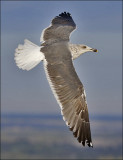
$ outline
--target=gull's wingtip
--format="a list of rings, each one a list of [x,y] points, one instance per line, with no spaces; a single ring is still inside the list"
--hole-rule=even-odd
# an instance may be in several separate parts
[[[59,16],[64,17],[71,17],[71,14],[68,12],[61,12],[63,13],[59,14]]]
[[[87,144],[88,146],[93,148],[93,146],[92,142],[90,142]]]
[[[93,148],[93,146],[92,142],[88,142],[87,140],[85,141],[83,141],[82,140],[82,144],[85,148],[85,142],[86,142],[86,143],[88,146]]]

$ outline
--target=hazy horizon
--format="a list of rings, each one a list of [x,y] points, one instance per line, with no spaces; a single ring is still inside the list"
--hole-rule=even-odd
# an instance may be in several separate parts
[[[72,133],[65,124],[61,116],[56,115],[47,115],[34,114],[28,115],[30,114],[22,115],[24,114],[14,115],[7,114],[9,115],[3,115],[1,120],[1,129],[2,127],[1,134],[1,155],[4,160],[9,158],[14,159],[36,159],[57,158],[57,159],[61,158],[88,159],[101,159],[99,158],[106,159],[121,159],[122,155],[122,119],[109,119],[105,118],[98,119],[94,119],[95,117],[91,118],[91,123],[92,141],[95,148],[89,148],[87,145],[83,148],[82,144],[77,142]]]

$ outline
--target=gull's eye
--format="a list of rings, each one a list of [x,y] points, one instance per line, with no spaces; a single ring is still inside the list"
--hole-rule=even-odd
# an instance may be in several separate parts
[[[85,49],[86,47],[87,46],[83,46],[81,47]]]

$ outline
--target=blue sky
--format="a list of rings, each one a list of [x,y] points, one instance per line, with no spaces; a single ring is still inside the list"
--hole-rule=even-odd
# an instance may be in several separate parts
[[[121,115],[122,107],[122,86],[121,76],[122,72],[122,34],[122,6],[120,1],[80,1],[72,2],[74,1],[50,1],[17,1],[7,1],[5,2],[1,2],[1,63],[1,96],[2,112],[41,113],[60,113],[60,109],[51,91],[44,72],[43,64],[39,64],[37,67],[30,71],[24,71],[17,68],[14,61],[14,51],[18,44],[23,44],[24,39],[26,38],[40,46],[40,37],[41,31],[49,25],[52,19],[60,13],[64,11],[70,12],[78,28],[71,34],[71,43],[82,43],[99,50],[98,54],[89,52],[83,55],[78,59],[74,61],[76,71],[85,88],[86,92],[89,111],[90,115],[99,114],[104,114]]]

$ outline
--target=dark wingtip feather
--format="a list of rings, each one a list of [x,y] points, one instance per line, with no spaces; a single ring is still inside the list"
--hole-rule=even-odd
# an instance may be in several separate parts
[[[68,129],[71,131],[73,131],[73,129],[74,127]]]
[[[93,146],[92,142],[86,142],[88,146],[93,148]]]
[[[69,17],[70,19],[71,15],[69,12],[62,12],[62,13],[58,15],[61,17],[67,17],[65,18]]]
[[[85,146],[85,141],[82,141],[82,145]]]
[[[77,137],[77,131],[76,131],[74,132],[73,133],[74,137]]]
[[[76,24],[74,22],[70,13],[68,12],[63,12],[57,16],[53,19],[51,23],[53,24],[51,25],[57,24],[61,25],[65,25],[72,26],[74,31],[75,27],[76,29]]]

